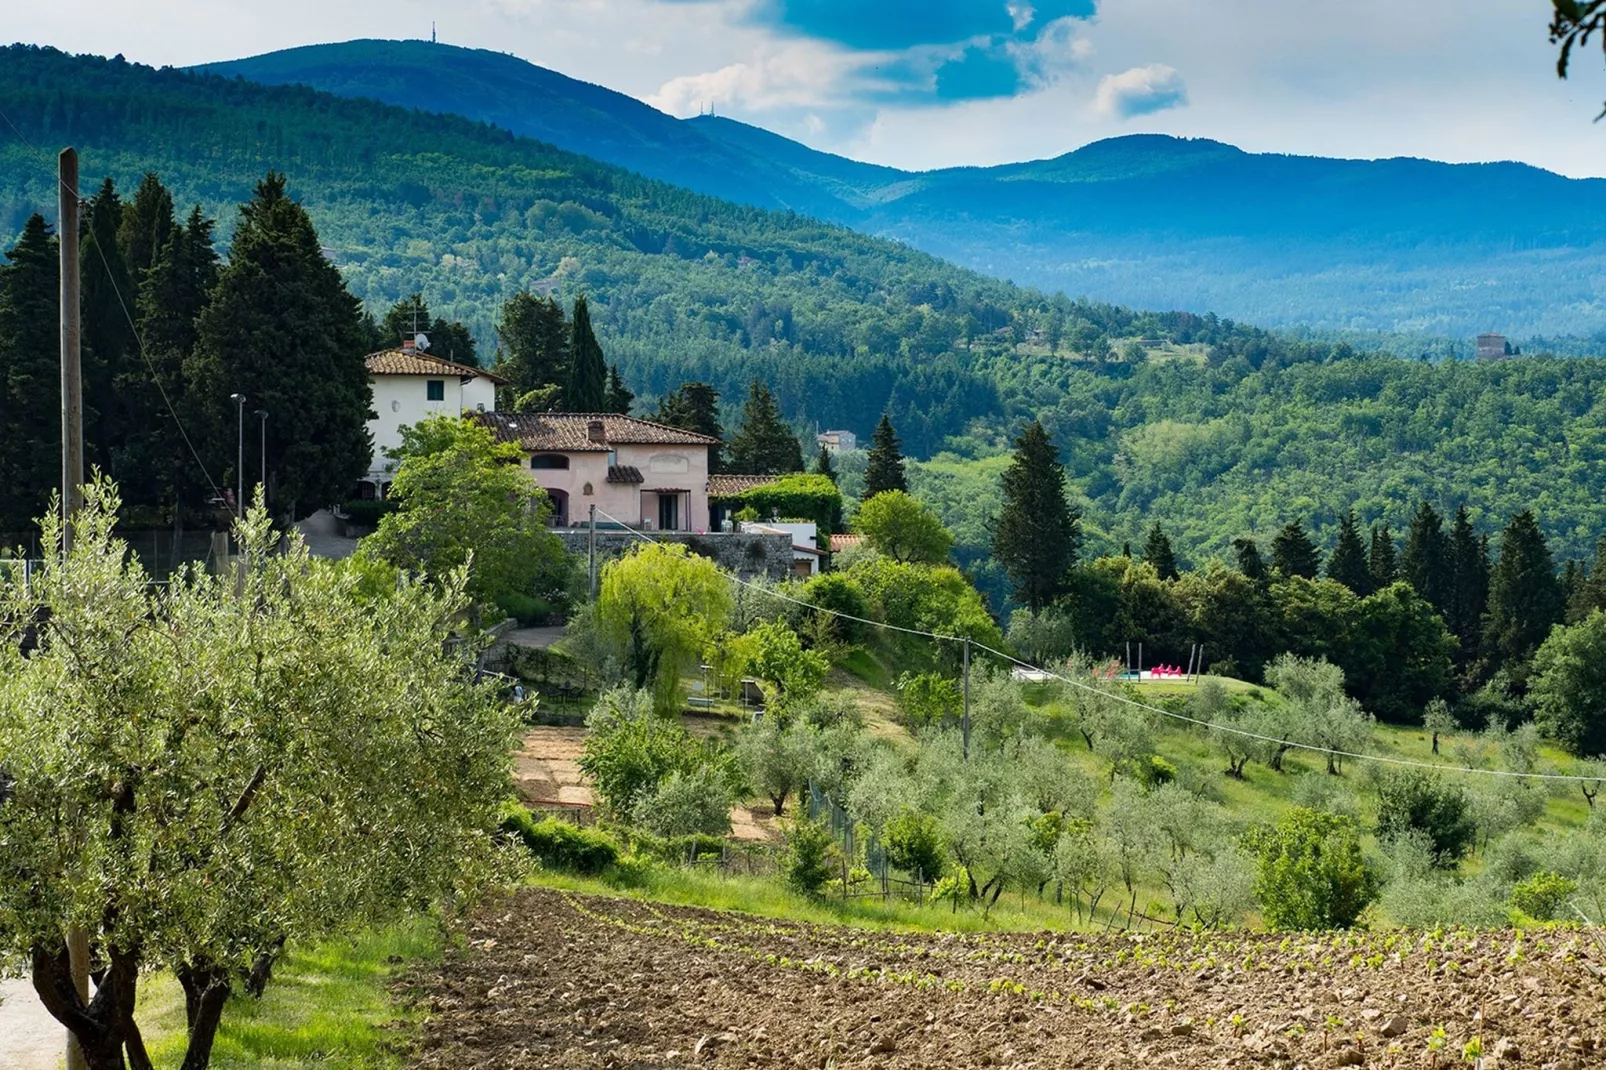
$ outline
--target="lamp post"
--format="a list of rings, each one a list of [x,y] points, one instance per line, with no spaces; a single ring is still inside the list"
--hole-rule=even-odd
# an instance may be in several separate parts
[[[266,422],[269,414],[266,409],[257,409],[254,414],[260,419],[260,465],[261,469],[260,490],[266,507],[267,493],[266,483],[267,471],[266,434]]]
[[[247,397],[241,393],[232,393],[229,398],[237,404],[237,487],[236,510],[237,520],[243,518],[243,406]]]

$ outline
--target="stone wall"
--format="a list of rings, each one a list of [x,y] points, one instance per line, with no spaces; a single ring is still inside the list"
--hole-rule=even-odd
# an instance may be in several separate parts
[[[778,582],[791,575],[793,555],[791,535],[787,534],[653,532],[650,536],[655,541],[684,545],[693,553],[709,558],[723,569],[746,579],[764,577]],[[639,534],[615,529],[599,530],[596,534],[596,546],[599,568],[604,561],[624,555],[632,546],[643,542]],[[584,558],[587,553],[588,531],[583,528],[569,528],[556,531],[569,551]]]

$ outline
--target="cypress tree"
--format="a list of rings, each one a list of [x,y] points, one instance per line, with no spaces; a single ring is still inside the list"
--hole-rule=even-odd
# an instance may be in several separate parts
[[[1401,576],[1444,617],[1448,605],[1451,569],[1449,555],[1449,542],[1443,531],[1442,519],[1430,503],[1424,501],[1413,517],[1407,531],[1400,561]]]
[[[1039,421],[1032,421],[1016,441],[1014,458],[1002,477],[1002,507],[993,531],[993,555],[1011,578],[1015,597],[1037,615],[1063,592],[1076,559],[1081,536],[1079,513],[1070,506],[1066,493],[1064,467],[1058,456],[1058,451]]]
[[[1173,580],[1178,578],[1177,562],[1170,542],[1157,520],[1147,534],[1143,552],[1143,560],[1151,565],[1161,580]]]
[[[1347,587],[1362,597],[1372,594],[1373,586],[1367,551],[1360,538],[1358,525],[1354,510],[1350,509],[1341,520],[1336,544],[1327,564],[1327,576]]]
[[[59,251],[52,230],[37,213],[27,220],[17,244],[6,253],[6,265],[0,268],[0,419],[0,532],[13,541],[36,533],[36,520],[43,515],[59,478],[60,434],[59,303]]]
[[[878,494],[890,490],[908,491],[901,446],[887,414],[883,413],[873,434],[871,447],[867,456],[863,500],[868,500]]]
[[[1386,523],[1372,525],[1368,564],[1368,568],[1374,590],[1380,590],[1395,582],[1399,578],[1396,551],[1391,531]]]
[[[1606,535],[1597,539],[1594,563],[1579,579],[1569,595],[1566,617],[1568,623],[1576,623],[1585,619],[1596,609],[1606,609]]]
[[[1290,522],[1274,537],[1272,547],[1272,566],[1285,577],[1298,576],[1314,580],[1320,573],[1321,555],[1304,530],[1301,522],[1297,519]]]
[[[526,291],[519,291],[502,304],[496,330],[500,344],[499,357],[494,366],[496,373],[510,381],[509,391],[515,399],[531,392],[554,386],[562,387],[566,383],[569,364],[569,342],[568,327],[562,308],[551,298],[539,298]]]
[[[749,397],[744,408],[742,423],[728,445],[730,467],[737,472],[756,475],[778,475],[803,471],[804,465],[800,444],[792,429],[782,420],[773,396],[767,387],[755,378],[751,384]]]
[[[837,474],[829,450],[822,444],[818,452],[812,474],[822,475],[830,479],[833,484],[837,483]]]
[[[648,418],[656,422],[722,440],[724,432],[719,420],[719,392],[709,383],[690,381],[661,397],[657,410]],[[710,448],[710,472],[724,471],[723,448],[723,444]]]
[[[1504,668],[1519,685],[1524,682],[1533,653],[1564,615],[1563,595],[1548,547],[1531,511],[1524,511],[1513,517],[1502,534],[1499,557],[1491,572],[1484,635],[1487,651],[1496,660],[1495,668]]]
[[[564,393],[564,406],[568,411],[589,413],[605,411],[607,372],[603,352],[594,335],[586,299],[582,295],[574,303],[570,331],[570,365]]]
[[[132,200],[126,204],[117,234],[118,243],[129,275],[136,285],[143,285],[145,275],[153,266],[177,224],[172,196],[153,172],[146,172]]]
[[[1449,539],[1450,578],[1445,618],[1448,628],[1457,639],[1459,647],[1457,663],[1464,667],[1476,657],[1481,643],[1484,616],[1489,598],[1490,570],[1485,543],[1473,529],[1466,507],[1462,505],[1457,512]]]
[[[609,413],[629,415],[635,396],[625,385],[619,371],[617,362],[609,367],[604,402],[604,411]]]
[[[125,436],[138,424],[145,423],[147,414],[130,409],[120,387],[130,376],[131,362],[139,363],[131,318],[135,312],[136,297],[117,237],[124,218],[124,206],[111,179],[107,177],[88,205],[84,215],[80,254],[83,398],[85,411],[85,441],[87,458],[120,481],[130,473],[124,454]]]
[[[1270,578],[1268,568],[1253,539],[1245,537],[1233,540],[1233,545],[1238,571],[1246,577],[1258,583],[1264,583]]]
[[[278,512],[296,519],[346,497],[355,481],[368,472],[373,450],[366,423],[374,403],[362,344],[366,340],[357,300],[349,293],[337,269],[323,255],[315,228],[303,207],[288,196],[284,175],[270,171],[240,212],[227,263],[220,274],[213,298],[200,318],[190,378],[196,410],[205,415],[204,433],[213,477],[235,481],[236,414],[230,393],[244,393],[250,412],[262,407],[271,414],[267,422],[269,495]],[[253,485],[256,466],[248,463],[244,483]]]

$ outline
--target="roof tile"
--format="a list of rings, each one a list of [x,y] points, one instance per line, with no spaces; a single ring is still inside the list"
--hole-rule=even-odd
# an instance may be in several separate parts
[[[559,413],[487,413],[469,414],[492,431],[499,441],[517,443],[522,449],[532,452],[603,452],[619,445],[669,445],[710,446],[718,443],[717,439],[652,422],[615,414]],[[592,424],[600,424],[602,442],[591,439]]]
[[[498,385],[506,385],[508,381],[484,369],[458,363],[423,352],[396,348],[373,353],[364,358],[369,374],[406,375],[420,375],[424,376],[453,374],[485,378]]]

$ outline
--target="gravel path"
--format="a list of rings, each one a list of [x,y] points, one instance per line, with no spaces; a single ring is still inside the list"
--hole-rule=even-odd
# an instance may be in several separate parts
[[[56,1070],[63,1062],[65,1031],[39,1002],[30,980],[21,978],[0,980],[0,1068],[7,1070]]]

